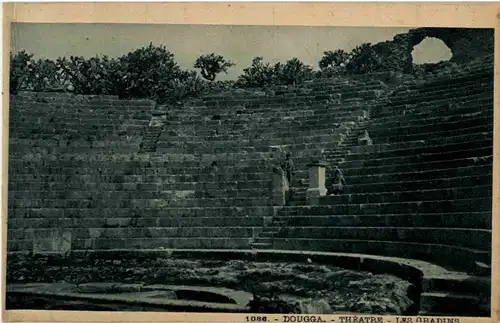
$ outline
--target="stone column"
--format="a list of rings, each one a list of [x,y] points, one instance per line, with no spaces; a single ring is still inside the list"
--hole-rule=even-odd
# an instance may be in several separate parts
[[[283,206],[286,202],[286,198],[289,188],[288,182],[285,175],[284,171],[278,167],[273,167],[273,205],[278,206]]]
[[[306,201],[307,205],[315,205],[319,204],[319,196],[325,196],[327,192],[325,185],[325,175],[326,163],[321,161],[316,161],[307,165],[309,168],[309,187],[306,193]]]

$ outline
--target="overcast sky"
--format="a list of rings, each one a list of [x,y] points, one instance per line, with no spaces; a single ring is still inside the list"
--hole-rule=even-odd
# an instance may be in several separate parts
[[[12,25],[12,46],[13,52],[24,50],[35,55],[36,58],[48,58],[53,59],[63,56],[81,56],[88,57],[104,54],[115,58],[136,49],[147,45],[151,42],[155,45],[164,45],[175,55],[175,59],[182,68],[192,69],[197,56],[214,52],[227,58],[236,64],[225,76],[221,75],[218,79],[234,79],[241,74],[243,69],[251,64],[252,59],[257,56],[263,56],[265,61],[274,63],[296,57],[305,63],[316,68],[325,50],[343,49],[349,51],[356,46],[366,42],[375,43],[392,39],[397,34],[407,32],[408,28],[328,27],[304,27],[197,25],[151,25],[129,24],[22,24]],[[414,58],[416,63],[430,62],[450,59],[450,50],[439,41],[428,40],[421,43],[420,47],[415,50]]]

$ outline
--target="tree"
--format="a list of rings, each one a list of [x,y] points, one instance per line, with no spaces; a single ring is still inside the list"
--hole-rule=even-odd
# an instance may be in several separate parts
[[[162,102],[177,83],[181,73],[181,69],[174,60],[174,55],[167,50],[165,46],[153,46],[151,42],[148,46],[135,50],[123,56],[118,59],[118,66],[116,66],[116,76],[120,83],[120,95],[125,97],[148,98]]]
[[[299,84],[305,80],[312,77],[312,69],[310,66],[306,65],[297,58],[293,58],[288,60],[284,66],[283,66],[279,77],[282,82],[286,84],[290,84],[295,86]]]
[[[235,65],[228,60],[227,62],[222,56],[212,53],[208,55],[203,55],[198,58],[194,64],[194,68],[198,68],[201,69],[201,74],[206,80],[210,81],[214,81],[218,73],[224,72],[227,73],[227,69]]]
[[[22,89],[26,84],[28,77],[28,72],[31,61],[33,54],[29,54],[25,51],[21,51],[14,55],[10,54],[10,78],[9,83],[10,89],[10,93],[13,94],[17,93],[17,91]]]
[[[273,84],[276,82],[278,73],[281,69],[282,65],[278,63],[274,66],[272,66],[268,63],[263,63],[263,57],[255,57],[252,61],[251,66],[244,69],[243,74],[239,76],[236,82],[236,86],[245,87],[258,87]]]
[[[382,58],[373,48],[370,43],[365,43],[353,49],[353,50],[350,54],[350,58],[347,66],[347,70],[351,73],[360,74],[373,72],[379,70],[383,65]]]
[[[349,57],[349,54],[343,50],[339,49],[335,51],[325,51],[323,56],[319,62],[319,66],[321,70],[323,70],[329,68],[342,67],[346,65],[348,61]]]

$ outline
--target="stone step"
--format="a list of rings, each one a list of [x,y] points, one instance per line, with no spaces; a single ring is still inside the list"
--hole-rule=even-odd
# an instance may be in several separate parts
[[[443,122],[458,122],[475,118],[484,117],[491,117],[493,114],[493,109],[480,109],[484,106],[479,105],[473,110],[469,106],[469,113],[466,109],[463,113],[461,109],[456,109],[453,114],[445,114],[443,115],[434,113],[424,114],[420,113],[410,114],[406,115],[406,118],[397,117],[395,116],[391,118],[379,118],[373,119],[370,123],[370,127],[377,128],[385,127],[389,128],[402,127],[409,127],[424,124],[439,124]]]
[[[492,174],[490,172],[485,175],[481,175],[462,177],[444,178],[440,179],[397,181],[381,181],[374,183],[363,184],[363,182],[359,183],[352,182],[350,178],[346,178],[348,189],[344,194],[356,194],[401,191],[422,189],[423,190],[429,190],[438,188],[443,189],[447,189],[457,187],[470,187],[478,185],[492,185]]]
[[[359,108],[359,105],[335,105],[318,102],[312,102],[309,104],[301,107],[292,105],[275,107],[259,108],[234,108],[226,110],[204,109],[201,107],[191,110],[181,110],[170,113],[167,118],[169,120],[189,120],[189,117],[199,118],[201,120],[224,120],[237,118],[246,119],[252,118],[257,119],[267,119],[288,117],[299,118],[309,117],[318,115],[335,113],[339,116],[348,115]]]
[[[452,200],[426,201],[398,202],[366,204],[337,204],[335,205],[327,204],[316,206],[306,206],[284,207],[280,210],[280,214],[291,216],[299,215],[303,216],[308,215],[333,215],[337,214],[346,215],[367,215],[409,213],[419,214],[436,213],[448,213],[477,212],[491,212],[492,206],[492,198],[470,198],[472,199]]]
[[[355,215],[339,215],[335,214],[327,215],[302,215],[287,216],[280,211],[279,218],[286,222],[288,226],[295,227],[305,227],[310,226],[317,227],[360,226],[368,226],[415,227],[438,227],[461,228],[492,229],[492,212],[472,212],[451,213],[407,214],[409,213],[393,214]]]
[[[414,104],[418,102],[431,102],[435,100],[440,100],[444,98],[451,99],[458,97],[466,97],[480,94],[487,95],[492,92],[493,86],[492,80],[488,80],[480,84],[475,84],[472,86],[466,86],[458,88],[448,88],[434,89],[430,91],[421,92],[411,91],[406,91],[396,92],[388,98],[392,102],[411,104]]]
[[[409,172],[399,171],[391,173],[359,174],[354,170],[352,171],[344,171],[345,175],[348,180],[349,184],[353,186],[374,185],[385,183],[392,183],[396,184],[400,182],[417,182],[426,181],[424,182],[435,180],[441,182],[439,183],[456,181],[463,182],[458,178],[463,178],[465,182],[474,180],[464,177],[480,177],[482,181],[485,177],[492,176],[492,159],[491,157],[481,165],[476,165],[452,168],[432,169],[418,172],[411,170]]]
[[[249,120],[247,118],[228,116],[228,119],[209,119],[200,117],[189,120],[185,120],[180,117],[171,119],[164,121],[164,127],[171,129],[176,129],[176,126],[180,127],[184,126],[191,127],[196,127],[208,129],[215,127],[222,126],[226,129],[231,129],[235,130],[245,125],[250,124],[263,129],[272,130],[286,130],[291,126],[296,126],[300,129],[307,128],[304,126],[314,126],[331,124],[333,119],[336,123],[340,123],[355,120],[362,114],[358,107],[358,112],[355,108],[342,114],[335,111],[327,113],[322,113],[318,115],[314,115],[291,117],[284,116],[282,117],[274,117],[252,118]],[[76,123],[74,125],[80,125]]]
[[[480,250],[491,250],[491,230],[482,229],[454,228],[430,227],[390,227],[386,226],[378,227],[363,227],[359,226],[353,227],[315,227],[311,226],[305,227],[291,226],[287,226],[280,231],[276,238],[303,239],[327,239],[331,238],[348,240],[352,239],[382,241],[391,241],[438,244],[477,249]],[[442,234],[445,230],[445,235]]]
[[[460,187],[441,189],[426,189],[415,187],[410,191],[397,191],[399,187],[387,188],[385,191],[372,193],[344,193],[338,196],[328,196],[322,197],[322,204],[357,204],[382,203],[412,201],[427,201],[450,200],[455,200],[475,198],[484,198],[492,196],[492,185],[484,185],[482,186]]]
[[[33,180],[28,175],[18,180],[11,179],[9,183],[9,191],[35,191],[62,192],[70,189],[74,192],[92,190],[115,192],[120,191],[179,191],[220,189],[257,190],[268,189],[272,188],[272,184],[271,179],[251,180],[243,176],[236,176],[232,179],[222,177],[209,180],[205,177],[201,176],[196,176],[190,177],[184,176],[160,176],[154,180],[144,175],[126,175],[119,179],[108,176],[93,176],[87,175],[65,182],[62,176],[55,178],[43,175]]]
[[[370,137],[379,138],[398,135],[402,136],[415,135],[425,133],[444,132],[442,131],[460,130],[485,125],[492,124],[493,120],[493,114],[490,115],[482,116],[460,119],[462,120],[450,121],[444,121],[440,123],[434,123],[433,120],[424,120],[414,125],[407,126],[401,125],[381,125],[374,128],[370,126]],[[419,128],[414,126],[419,123]]]
[[[243,136],[241,138],[233,140],[211,140],[207,141],[198,139],[193,141],[187,140],[181,137],[165,138],[163,137],[159,139],[157,145],[162,148],[175,148],[180,147],[189,149],[193,147],[195,148],[201,145],[207,147],[208,149],[213,148],[217,148],[226,146],[233,149],[235,148],[244,149],[247,147],[254,147],[254,149],[264,149],[264,151],[269,151],[269,146],[292,145],[312,143],[330,143],[339,141],[341,137],[341,132],[338,133],[319,135],[296,137],[298,138],[291,137],[279,138],[281,137],[278,133],[276,136],[260,139],[249,139]],[[265,146],[265,149],[260,147]],[[241,145],[238,147],[237,143]]]
[[[462,96],[466,97],[467,96],[482,93],[489,94],[492,90],[492,83],[493,82],[489,81],[484,83],[490,86],[481,87],[483,86],[475,86],[463,88],[447,89],[439,89],[434,91],[430,91],[426,93],[420,93],[408,94],[404,93],[401,95],[396,94],[390,98],[394,102],[412,104],[423,101],[423,102],[427,102],[432,101],[436,99],[439,100],[444,98],[451,99]]]
[[[428,243],[420,243],[401,241],[393,241],[350,239],[337,239],[333,237],[329,239],[316,239],[311,237],[302,239],[294,238],[281,238],[275,237],[273,240],[273,248],[284,250],[295,250],[324,251],[330,252],[353,253],[416,259],[430,262],[446,268],[450,270],[456,270],[469,272],[473,273],[475,259],[481,259],[489,261],[491,254],[486,251],[448,245],[443,245]],[[443,229],[443,233],[447,232]]]
[[[263,237],[260,235],[259,237],[254,239],[254,244],[257,243],[262,243],[271,245],[273,240],[273,238],[271,237]]]
[[[469,293],[475,295],[481,294],[482,295],[490,295],[491,291],[491,277],[485,277],[473,276],[462,274],[458,274],[454,275],[438,276],[426,275],[422,282],[422,292],[436,292]]]
[[[265,199],[261,197],[254,198],[246,197],[232,198],[228,197],[214,198],[197,198],[169,199],[125,199],[111,200],[59,199],[9,199],[9,203],[12,208],[73,208],[77,209],[90,208],[101,208],[105,206],[112,208],[132,207],[133,208],[150,208],[179,207],[193,208],[196,207],[225,207],[236,206],[240,207],[261,206],[273,206],[271,196],[269,198]]]
[[[251,238],[257,235],[262,231],[262,227],[220,227],[222,226],[211,227],[134,227],[134,222],[131,227],[121,228],[71,228],[66,230],[71,232],[72,239],[81,239],[98,238],[103,239],[126,238],[130,239],[145,238],[178,238],[189,237],[196,238],[213,237],[222,238],[226,237],[241,238]],[[50,239],[53,234],[53,228],[45,229],[32,228],[28,229],[11,229],[8,231],[9,239],[21,240],[44,239]]]
[[[429,292],[421,294],[420,311],[427,312],[436,312],[451,315],[459,315],[461,316],[466,315],[477,316],[480,311],[479,305],[481,299],[477,296],[466,294],[450,293]]]
[[[270,243],[255,242],[251,244],[252,249],[272,249],[273,245]]]
[[[464,149],[464,147],[488,147],[493,146],[493,138],[484,138],[484,137],[479,140],[459,143],[452,143],[439,145],[437,144],[424,144],[406,148],[394,150],[369,153],[362,153],[360,154],[352,153],[345,157],[350,161],[361,160],[370,160],[390,158],[419,155],[422,154],[427,154],[447,152],[460,151]]]
[[[449,99],[444,99],[426,103],[421,103],[412,108],[412,105],[402,103],[398,104],[394,102],[388,108],[388,101],[381,101],[372,108],[372,121],[375,123],[381,123],[399,121],[405,122],[418,119],[433,118],[437,116],[452,116],[462,114],[475,113],[482,110],[493,110],[494,104],[492,97],[482,94],[465,97],[458,97],[453,100],[454,105],[451,105]]]
[[[19,218],[15,212],[9,212],[9,216],[14,215],[9,220],[8,229],[28,228],[47,229],[55,227],[69,228],[128,228],[134,225],[139,228],[154,227],[188,227],[192,228],[197,227],[253,227],[260,228],[265,225],[267,217],[254,215],[250,216],[245,215],[209,216],[202,216],[198,217],[192,216],[156,216],[152,215],[137,217],[133,210],[126,210],[121,214],[116,214],[116,217],[89,217],[75,218],[63,217],[59,218],[51,217],[44,217],[45,212],[50,214],[51,210],[46,210],[40,209],[29,218]],[[277,232],[278,228],[284,225],[284,223],[275,222],[275,227],[268,227],[269,232]]]
[[[459,89],[466,84],[477,85],[478,80],[488,80],[492,81],[493,74],[493,69],[489,67],[487,68],[481,68],[475,72],[468,72],[467,74],[460,77],[452,76],[454,77],[443,77],[439,76],[435,78],[430,80],[426,80],[423,84],[410,87],[418,91],[422,91],[431,90],[442,87],[456,87]]]
[[[276,233],[278,233],[278,231],[268,231],[268,229],[265,229],[265,231],[261,232],[259,236],[259,238],[273,238]],[[260,239],[259,241],[261,241]]]
[[[241,207],[232,205],[230,206],[216,206],[213,205],[204,207],[171,207],[167,206],[159,208],[157,207],[144,207],[139,210],[142,218],[154,217],[234,217],[238,216],[251,217],[272,217],[274,212],[274,206],[251,206]],[[9,220],[13,218],[49,218],[53,219],[62,218],[95,218],[99,217],[106,218],[112,218],[137,217],[138,212],[129,206],[115,207],[108,204],[98,208],[87,208],[69,207],[64,209],[52,207],[45,205],[40,208],[13,208],[9,202],[9,207],[8,212],[9,216]]]
[[[491,130],[487,132],[482,132],[449,137],[439,138],[427,140],[420,140],[403,142],[387,143],[380,144],[376,143],[368,146],[358,146],[357,144],[350,148],[350,153],[349,151],[350,158],[356,158],[355,155],[368,154],[393,153],[397,153],[404,150],[420,149],[424,147],[433,147],[454,144],[460,143],[463,145],[472,142],[484,140],[493,137]]]
[[[178,190],[144,191],[134,189],[134,185],[132,185],[123,191],[118,190],[116,191],[82,190],[69,190],[51,191],[43,190],[37,191],[17,190],[15,189],[10,192],[10,199],[14,200],[19,199],[73,199],[92,200],[123,199],[131,198],[140,199],[166,199],[177,200],[185,199],[187,200],[200,198],[213,199],[218,199],[249,198],[253,199],[258,198],[269,199],[271,195],[271,187],[267,187],[248,189],[225,188],[220,184],[221,188],[215,189]]]
[[[382,182],[365,184],[352,182],[350,178],[346,178],[347,184],[348,186],[344,192],[344,194],[362,194],[382,192],[390,192],[415,190],[419,189],[424,190],[430,190],[438,188],[443,189],[447,189],[461,187],[470,187],[478,185],[487,185],[492,186],[493,178],[491,174],[463,177],[445,178],[433,180],[412,180],[401,182]]]
[[[441,139],[452,140],[456,137],[467,135],[475,135],[479,134],[486,133],[485,137],[489,137],[491,132],[493,128],[491,122],[490,124],[486,124],[475,127],[468,128],[464,128],[461,130],[442,131],[438,131],[433,133],[422,133],[418,134],[402,135],[390,134],[378,137],[370,135],[374,143],[377,144],[400,143],[412,141],[433,141]]]
[[[356,161],[351,163],[347,160],[339,165],[345,176],[357,175],[357,176],[378,174],[415,172],[432,171],[430,170],[457,168],[485,165],[491,165],[492,148],[487,148],[442,154],[435,154],[421,158],[416,157],[387,159],[372,162],[371,165],[366,165],[362,162]],[[441,156],[446,158],[441,159]]]
[[[226,130],[220,131],[213,130],[208,133],[202,133],[198,132],[194,133],[182,134],[169,130],[163,137],[167,139],[180,140],[180,139],[189,141],[198,140],[216,141],[238,140],[242,139],[253,140],[272,138],[279,138],[283,136],[299,138],[305,136],[309,136],[313,135],[317,136],[330,135],[334,134],[340,130],[336,129],[342,125],[338,124],[332,123],[331,127],[327,128],[310,129],[302,130],[298,130],[291,127],[286,130],[277,132],[274,128],[268,132],[261,128],[251,129]]]
[[[493,110],[493,98],[490,93],[482,93],[472,94],[468,96],[464,96],[458,95],[452,98],[438,98],[428,99],[423,97],[416,101],[398,100],[394,101],[390,100],[380,101],[377,105],[372,108],[371,113],[372,118],[378,122],[383,122],[384,119],[389,120],[393,119],[406,120],[430,118],[434,118],[438,116],[450,116],[470,112],[476,112],[482,110]]]
[[[193,237],[149,238],[144,237],[135,239],[124,237],[123,238],[93,239],[93,243],[89,243],[89,239],[72,239],[71,245],[73,251],[98,250],[125,249],[249,249],[252,238],[222,237],[207,237],[199,238]],[[20,251],[33,250],[33,240],[8,240],[8,247],[10,252]],[[43,240],[39,242],[40,248],[40,252],[46,250],[50,252],[53,240]]]

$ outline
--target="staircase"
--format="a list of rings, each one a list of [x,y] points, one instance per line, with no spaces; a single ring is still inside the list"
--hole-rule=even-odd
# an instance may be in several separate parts
[[[145,153],[156,152],[157,148],[157,143],[162,132],[166,118],[166,107],[162,106],[163,107],[156,107],[155,111],[152,114],[151,120],[148,126],[144,131],[139,149],[139,153]]]
[[[337,165],[345,160],[345,157],[350,153],[350,147],[357,145],[358,135],[366,128],[368,121],[366,120],[361,120],[350,129],[345,139],[337,146],[333,148],[328,148],[323,151],[323,157],[329,165]],[[280,231],[284,227],[288,226],[288,221],[284,218],[281,209],[273,219],[271,224],[267,226],[251,244],[252,249],[271,249],[273,245],[273,239]],[[306,193],[308,186],[308,180],[300,179],[295,179],[295,186],[293,186],[293,192],[289,200],[284,208],[288,206],[306,206]],[[329,173],[327,169],[327,184]]]
[[[323,154],[323,158],[328,165],[326,173],[327,190],[328,188],[330,173],[332,168],[345,160],[345,157],[350,153],[350,147],[356,146],[359,134],[366,128],[368,121],[366,120],[361,120],[354,125],[348,132],[346,137],[337,146],[324,149]],[[306,205],[306,192],[308,188],[308,179],[295,179],[294,184],[292,187],[293,192],[287,205],[293,206]]]

